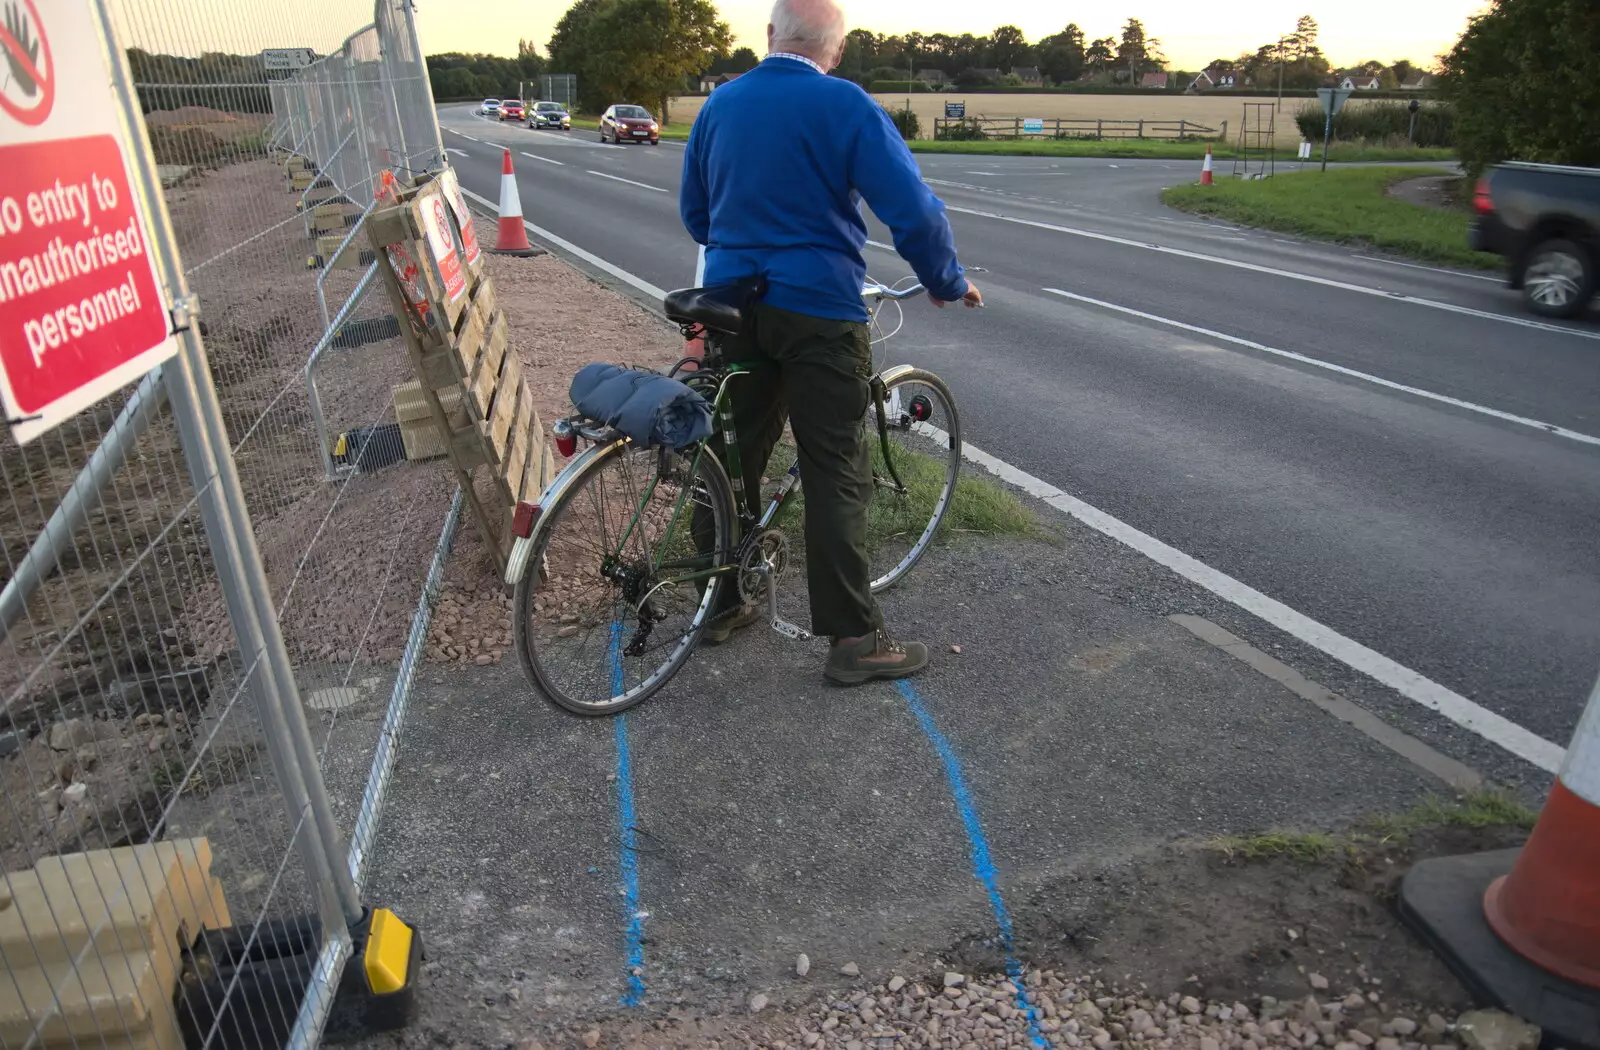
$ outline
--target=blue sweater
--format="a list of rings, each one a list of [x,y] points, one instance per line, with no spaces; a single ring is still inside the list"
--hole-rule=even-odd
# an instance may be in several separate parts
[[[704,283],[710,287],[754,275],[766,276],[769,286],[765,301],[779,308],[822,318],[863,321],[869,318],[860,294],[866,269],[862,254],[868,234],[859,208],[862,198],[893,233],[894,245],[932,295],[947,302],[962,298],[967,287],[943,204],[924,183],[914,159],[883,108],[854,83],[824,75],[793,59],[769,58],[753,70],[715,90],[694,122],[685,157],[680,200],[681,219],[696,242],[707,246]]]

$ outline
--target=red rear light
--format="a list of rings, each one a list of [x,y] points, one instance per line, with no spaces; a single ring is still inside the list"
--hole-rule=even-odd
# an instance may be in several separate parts
[[[1486,215],[1495,211],[1489,188],[1489,181],[1487,177],[1482,177],[1476,182],[1473,200],[1473,208],[1479,215]]]
[[[525,501],[517,503],[514,513],[511,530],[516,537],[525,539],[530,536],[540,511],[539,505]]]
[[[554,442],[558,450],[564,458],[570,458],[576,452],[577,440],[576,432],[555,435]]]

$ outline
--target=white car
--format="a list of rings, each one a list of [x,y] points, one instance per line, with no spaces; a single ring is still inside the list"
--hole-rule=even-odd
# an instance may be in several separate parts
[[[485,98],[477,111],[479,115],[498,118],[500,104],[500,100],[492,98]]]

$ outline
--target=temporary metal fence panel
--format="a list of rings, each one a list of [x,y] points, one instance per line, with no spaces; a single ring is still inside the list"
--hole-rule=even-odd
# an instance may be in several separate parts
[[[104,27],[134,134],[148,137],[151,163],[140,173],[168,295],[175,304],[183,352],[156,372],[23,447],[0,435],[0,545],[6,561],[0,607],[0,773],[4,794],[0,849],[12,902],[42,909],[14,935],[0,914],[0,951],[14,984],[31,965],[49,1004],[0,1013],[0,1046],[132,1040],[155,1025],[186,1034],[189,1047],[245,1045],[244,1030],[274,1033],[292,1046],[317,1043],[364,909],[356,885],[369,874],[384,796],[442,565],[460,510],[444,461],[406,458],[394,420],[396,389],[412,378],[388,303],[374,288],[358,225],[381,174],[437,167],[444,155],[407,0],[247,0],[198,18],[179,0],[91,0]],[[89,1009],[96,987],[119,995],[148,967],[164,982],[198,963],[178,950],[168,918],[188,936],[228,926],[258,952],[275,936],[304,964],[261,992],[242,977],[207,985],[211,1002],[196,1010],[168,997]],[[260,48],[305,47],[326,57],[268,80]],[[57,855],[132,848],[75,861]],[[136,83],[122,49],[137,48]]]

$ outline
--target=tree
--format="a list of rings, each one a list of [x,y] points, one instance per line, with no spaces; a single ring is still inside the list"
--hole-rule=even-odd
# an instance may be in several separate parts
[[[1086,52],[1086,60],[1089,66],[1096,71],[1103,73],[1115,56],[1116,39],[1112,37],[1094,39]]]
[[[760,59],[750,47],[741,47],[736,49],[727,58],[719,58],[713,61],[705,71],[710,74],[724,74],[728,73],[741,74],[749,71],[759,64]]]
[[[1495,0],[1488,11],[1472,19],[1464,33],[1443,60],[1440,93],[1455,105],[1457,141],[1463,164],[1471,172],[1507,159],[1600,167],[1600,123],[1593,118],[1600,109],[1600,10],[1592,0]]]
[[[656,102],[663,124],[669,121],[668,101],[689,79],[700,76],[716,59],[728,57],[732,33],[708,0],[579,0],[561,17],[550,43],[551,65],[556,71],[576,73],[583,108],[595,111],[617,101]]]
[[[1410,59],[1397,59],[1390,64],[1390,68],[1399,84],[1403,84],[1412,80],[1420,71]]]
[[[1152,51],[1152,44],[1159,45],[1158,41],[1148,41],[1142,21],[1131,17],[1124,26],[1116,51],[1118,65],[1127,69],[1130,83],[1136,83],[1141,73],[1159,68],[1159,63]]]
[[[989,56],[991,66],[1007,73],[1011,72],[1015,65],[1027,64],[1032,52],[1024,34],[1018,27],[1011,25],[1004,25],[995,29],[990,37]]]
[[[1082,30],[1075,24],[1069,24],[1062,32],[1043,38],[1035,47],[1036,59],[1042,76],[1055,83],[1069,83],[1078,80],[1085,65],[1085,39]]]

